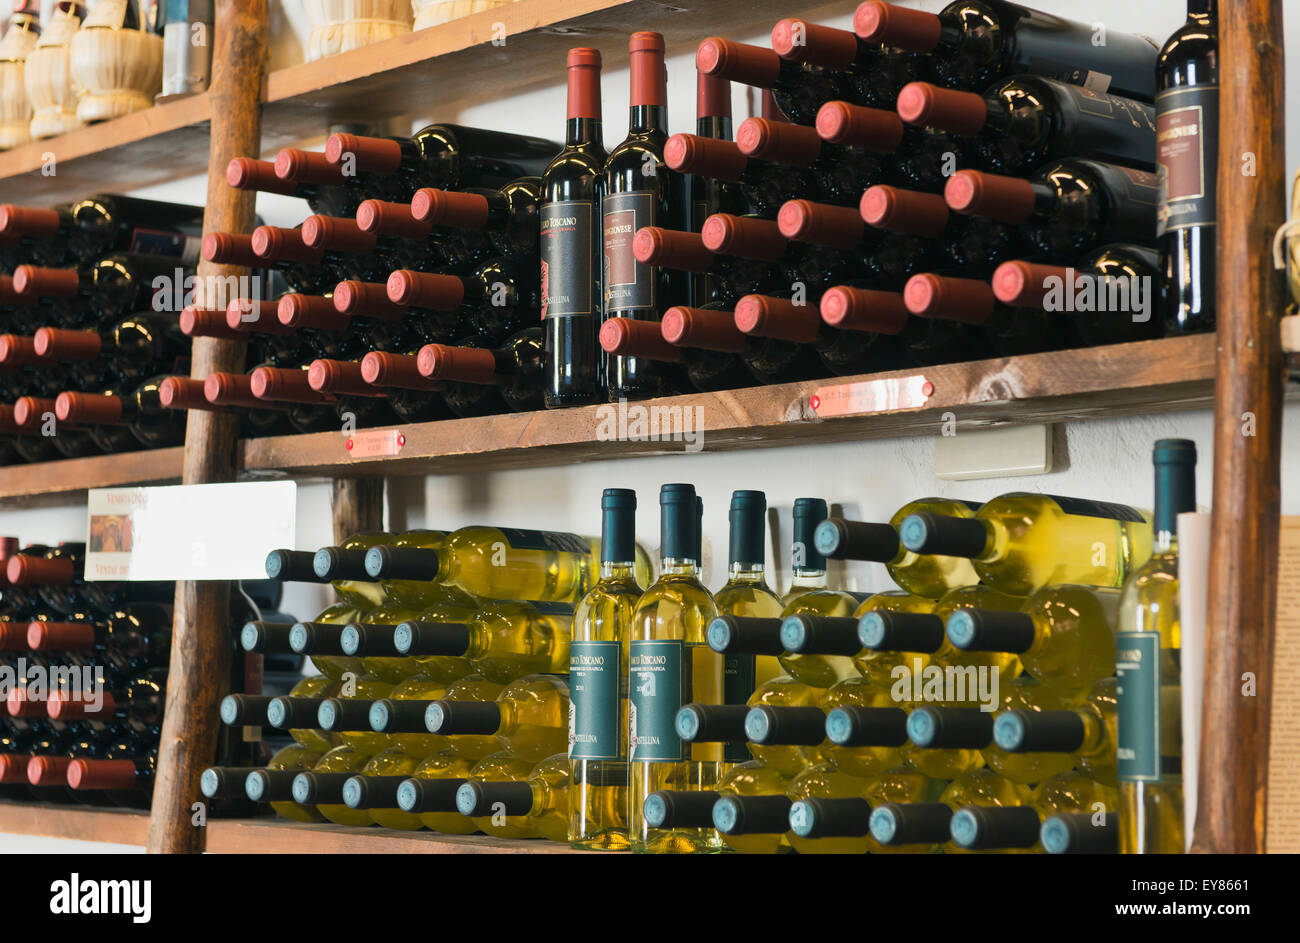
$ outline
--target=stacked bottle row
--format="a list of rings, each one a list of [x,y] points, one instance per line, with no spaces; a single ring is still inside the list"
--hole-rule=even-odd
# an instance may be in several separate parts
[[[0,372],[0,465],[176,444],[183,440],[185,416],[164,410],[158,401],[162,376],[189,371],[189,341],[178,328],[176,318],[193,286],[193,267],[198,255],[203,208],[101,193],[50,210],[6,204],[0,207]]]

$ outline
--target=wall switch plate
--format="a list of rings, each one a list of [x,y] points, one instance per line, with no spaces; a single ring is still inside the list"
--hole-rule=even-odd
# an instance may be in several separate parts
[[[1011,426],[957,432],[954,436],[936,436],[934,452],[935,477],[946,480],[964,480],[1044,474],[1052,470],[1052,425]]]

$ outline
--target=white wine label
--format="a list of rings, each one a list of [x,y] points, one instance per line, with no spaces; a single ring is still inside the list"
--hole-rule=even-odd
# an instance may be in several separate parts
[[[1160,636],[1158,632],[1120,633],[1117,645],[1117,746],[1118,778],[1122,781],[1155,782],[1160,780],[1162,769],[1161,757],[1162,703],[1161,693]]]
[[[684,743],[676,733],[675,718],[684,701],[683,691],[687,690],[685,643],[680,640],[631,641],[629,660],[629,740],[630,760],[634,762],[678,762],[685,759]]]
[[[624,738],[621,729],[620,681],[625,676],[621,659],[621,644],[616,641],[572,641],[570,647],[570,662],[569,679],[571,713],[569,756],[573,759],[621,759],[626,757]]]
[[[278,481],[133,488],[91,489],[88,498],[88,526],[85,577],[87,581],[231,580],[265,579],[264,559],[271,550],[296,547],[296,482]]]
[[[1131,507],[1115,503],[1049,495],[1042,495],[1056,502],[1065,513],[1082,516],[1112,519],[1127,522],[1142,523],[1146,520],[1142,513]]]
[[[591,543],[585,538],[571,533],[509,528],[498,528],[509,542],[511,549],[554,551],[582,554],[591,554]]]

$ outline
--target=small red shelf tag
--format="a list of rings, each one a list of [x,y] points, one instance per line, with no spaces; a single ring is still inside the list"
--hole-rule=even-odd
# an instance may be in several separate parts
[[[809,398],[809,405],[819,418],[909,409],[921,407],[934,394],[934,385],[922,375],[863,381],[818,388]]]
[[[405,436],[397,429],[380,429],[378,430],[365,430],[354,433],[344,441],[344,447],[353,459],[364,459],[396,456],[405,444]]]

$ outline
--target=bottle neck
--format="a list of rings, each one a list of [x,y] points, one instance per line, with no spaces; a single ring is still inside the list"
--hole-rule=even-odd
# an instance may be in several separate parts
[[[732,584],[750,584],[759,585],[765,583],[765,568],[763,564],[744,562],[732,561],[729,566],[728,582]]]
[[[827,572],[823,569],[812,569],[797,567],[793,569],[792,576],[791,588],[812,589],[825,588],[828,584]]]
[[[632,105],[629,109],[629,133],[645,133],[653,131],[667,132],[667,110],[665,105]]]
[[[1217,19],[1217,0],[1188,0],[1187,7],[1187,15],[1189,20],[1194,21],[1202,25],[1208,25]]]
[[[696,577],[699,573],[699,563],[691,558],[661,558],[660,572],[662,576],[687,576]]]
[[[593,144],[600,144],[602,140],[602,122],[600,118],[579,117],[568,119],[566,125],[566,145],[572,147]]]
[[[733,124],[731,116],[704,116],[697,118],[697,135],[706,138],[729,141],[733,139]]]
[[[635,562],[624,562],[602,561],[600,567],[600,579],[605,580],[617,580],[633,578],[635,574]]]

